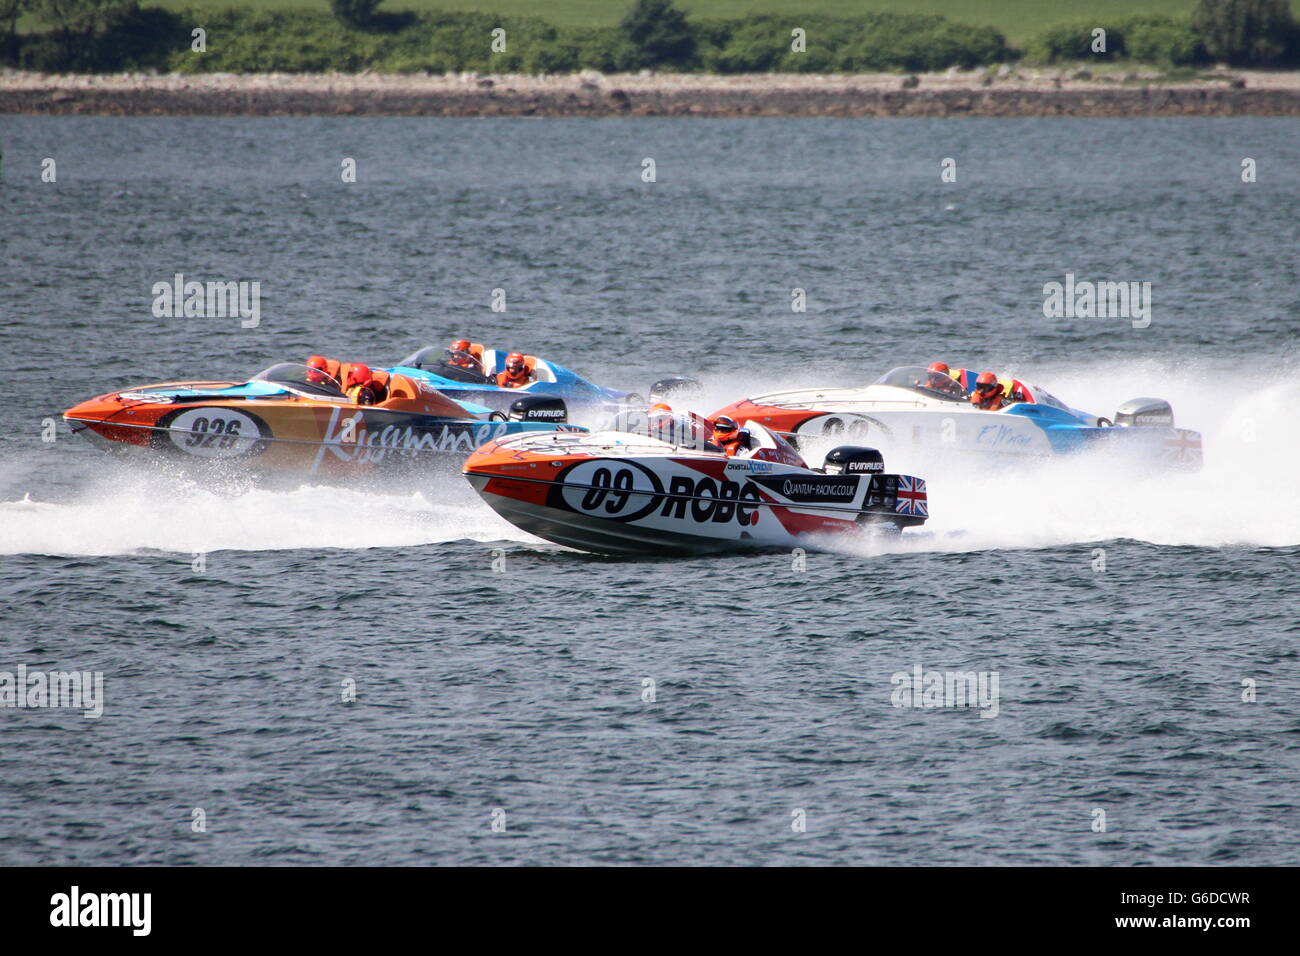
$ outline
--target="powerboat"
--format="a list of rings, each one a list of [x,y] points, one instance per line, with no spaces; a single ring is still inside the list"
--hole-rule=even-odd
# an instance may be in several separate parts
[[[350,365],[342,362],[336,378],[301,364],[279,362],[245,382],[191,381],[144,385],[104,394],[68,409],[63,416],[71,429],[106,450],[170,458],[195,464],[235,464],[311,476],[343,477],[430,462],[431,458],[455,456],[457,463],[473,449],[494,439],[523,434],[583,429],[565,423],[564,402],[555,397],[517,395],[506,412],[454,401],[423,382],[403,374],[377,372],[372,380],[381,391],[375,404],[355,405],[342,390]]]
[[[1111,420],[1072,408],[1043,388],[1006,378],[1012,402],[998,410],[982,410],[970,402],[970,387],[976,375],[969,370],[957,369],[949,376],[917,366],[896,367],[868,386],[809,388],[763,394],[733,402],[713,414],[757,421],[802,447],[812,439],[865,442],[895,451],[915,447],[984,454],[1019,460],[1102,451],[1130,456],[1139,462],[1173,470],[1195,471],[1202,465],[1202,440],[1200,432],[1176,427],[1171,405],[1160,398],[1136,398],[1122,404]]]
[[[501,517],[530,534],[579,550],[616,555],[691,554],[746,548],[786,548],[808,544],[821,536],[861,535],[867,529],[897,530],[922,524],[929,515],[925,482],[913,476],[885,473],[881,452],[869,447],[841,446],[829,451],[821,468],[810,468],[788,442],[759,422],[745,422],[751,446],[730,457],[714,442],[699,420],[678,415],[669,426],[576,433],[518,435],[494,439],[466,459],[462,472],[480,495]]]

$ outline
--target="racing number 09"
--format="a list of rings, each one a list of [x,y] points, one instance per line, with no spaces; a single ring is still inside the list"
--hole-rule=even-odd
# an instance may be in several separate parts
[[[592,474],[591,486],[582,499],[581,508],[588,511],[594,510],[604,503],[605,512],[615,514],[623,510],[631,496],[634,485],[634,475],[629,469],[621,469],[612,474],[608,468],[600,467]]]

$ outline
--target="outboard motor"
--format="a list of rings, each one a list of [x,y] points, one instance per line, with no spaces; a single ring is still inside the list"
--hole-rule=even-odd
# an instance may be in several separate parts
[[[563,399],[557,396],[533,395],[518,398],[510,405],[508,418],[513,421],[562,423],[567,422],[567,407]]]
[[[1128,400],[1118,408],[1114,420],[1115,426],[1156,426],[1171,427],[1175,424],[1171,405],[1163,399],[1144,397]]]
[[[703,389],[701,383],[694,379],[681,376],[674,376],[658,380],[649,389],[649,403],[653,404],[667,400],[675,396],[687,396],[701,394]]]
[[[884,462],[882,453],[874,448],[859,446],[845,445],[832,448],[825,457],[823,471],[826,475],[857,474],[884,474]]]

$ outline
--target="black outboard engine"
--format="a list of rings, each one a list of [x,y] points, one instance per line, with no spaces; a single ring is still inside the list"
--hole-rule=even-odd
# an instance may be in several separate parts
[[[857,474],[884,474],[884,462],[882,453],[874,448],[861,446],[843,445],[831,449],[825,457],[823,471],[826,475]]]
[[[694,379],[681,376],[674,376],[658,380],[651,387],[649,391],[649,403],[653,404],[664,401],[675,396],[679,397],[701,394],[703,389],[701,383]]]
[[[1163,399],[1144,397],[1128,400],[1118,408],[1114,420],[1115,426],[1144,426],[1171,427],[1175,424],[1171,405]]]
[[[518,398],[510,405],[508,418],[513,421],[563,423],[567,422],[567,407],[563,399],[557,396],[532,395]]]

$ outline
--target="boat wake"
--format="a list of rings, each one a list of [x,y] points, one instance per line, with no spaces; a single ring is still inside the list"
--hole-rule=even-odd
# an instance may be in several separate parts
[[[1294,385],[1280,374],[1244,369],[1181,369],[1136,362],[1126,367],[1048,369],[1035,376],[1067,401],[1104,414],[1128,398],[1151,393],[1171,400],[1178,422],[1204,432],[1205,468],[1194,474],[1145,474],[1093,461],[1055,460],[996,470],[959,458],[911,462],[886,459],[886,467],[921,475],[928,483],[931,517],[924,529],[832,547],[857,553],[1037,548],[1128,538],[1156,544],[1223,548],[1300,546],[1300,500],[1295,477],[1300,467],[1300,418],[1294,413]],[[319,485],[270,488],[232,482],[214,486],[157,470],[133,470],[87,449],[80,460],[91,475],[80,484],[51,491],[52,463],[21,470],[14,461],[0,462],[7,501],[0,501],[0,554],[115,555],[152,550],[185,553],[237,550],[406,547],[460,540],[539,542],[487,509],[454,468],[432,475],[417,490]],[[691,403],[706,413],[743,394],[810,383],[805,381],[704,380],[707,394]],[[62,440],[49,454],[69,455]],[[842,375],[826,384],[854,384]]]
[[[30,494],[16,501],[0,502],[0,554],[114,555],[153,550],[184,553],[241,550],[407,547],[459,540],[534,540],[485,509],[460,476],[442,476],[438,484],[419,492],[388,493],[325,485],[305,485],[291,489],[223,488],[163,482],[151,476],[137,476],[102,482],[57,502],[34,500]]]

